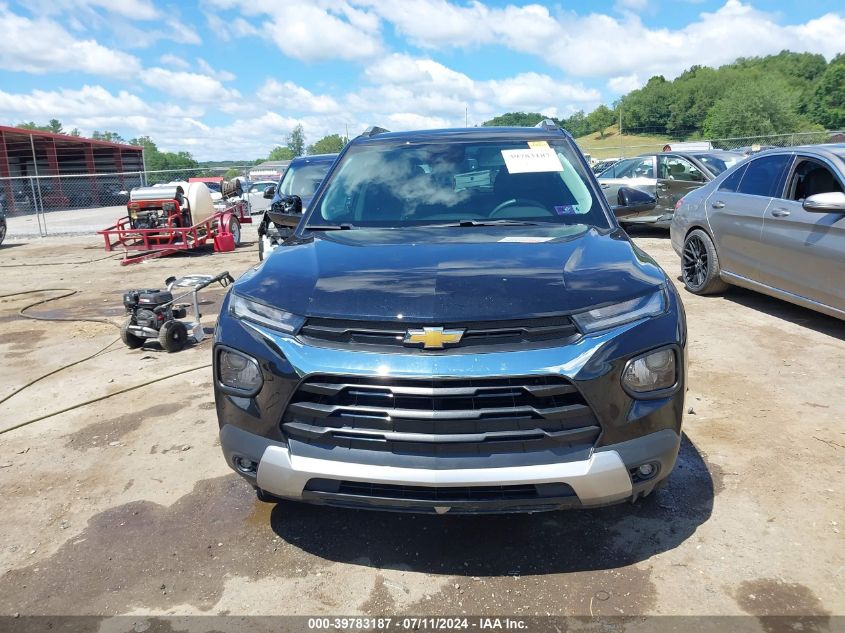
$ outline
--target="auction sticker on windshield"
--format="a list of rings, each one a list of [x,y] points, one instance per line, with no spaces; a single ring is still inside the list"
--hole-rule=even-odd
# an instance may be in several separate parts
[[[554,150],[550,148],[537,148],[535,149],[524,149],[502,150],[501,151],[507,169],[510,174],[547,172],[558,172],[563,171],[563,167],[559,158]]]

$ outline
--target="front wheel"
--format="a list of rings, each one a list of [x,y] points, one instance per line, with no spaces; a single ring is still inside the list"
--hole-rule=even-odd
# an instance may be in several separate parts
[[[232,234],[235,247],[240,246],[241,242],[241,228],[238,219],[233,216],[229,219],[229,224],[228,228],[230,233]]]
[[[694,294],[703,295],[712,294],[724,291],[729,286],[720,277],[720,267],[717,253],[712,240],[706,232],[700,229],[696,229],[687,236],[682,252],[682,276],[686,289]]]
[[[184,348],[188,338],[188,333],[186,325],[180,321],[175,320],[171,320],[164,323],[159,332],[159,342],[162,348],[169,353],[177,352]]]
[[[138,336],[129,331],[129,327],[132,323],[132,318],[131,316],[126,319],[120,330],[122,340],[127,347],[131,349],[138,349],[144,345],[145,339]]]

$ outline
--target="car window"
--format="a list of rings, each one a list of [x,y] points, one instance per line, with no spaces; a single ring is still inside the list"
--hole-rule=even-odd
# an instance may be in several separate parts
[[[614,177],[619,178],[654,178],[654,157],[640,157],[620,162],[614,169]]]
[[[791,158],[789,154],[776,154],[752,160],[747,166],[738,188],[737,192],[744,194],[771,197],[780,195],[782,179],[784,171]]]
[[[743,159],[744,156],[727,154],[718,155],[714,154],[702,154],[694,156],[715,175],[719,175],[738,162]]]
[[[736,192],[740,182],[745,172],[747,165],[743,165],[725,178],[719,186],[718,190],[726,192]]]
[[[602,203],[589,184],[591,177],[583,167],[576,149],[564,140],[537,141],[538,145],[529,146],[526,140],[506,139],[493,141],[460,141],[398,145],[390,143],[353,146],[344,156],[308,220],[308,224],[349,223],[356,227],[394,227],[451,223],[466,220],[511,220],[606,227],[610,225]]]
[[[291,195],[296,195],[302,197],[309,197],[313,196],[331,166],[330,162],[325,163],[294,165],[290,166],[280,181],[278,190],[279,194],[284,196]]]
[[[676,156],[664,156],[658,156],[658,177],[661,179],[697,182],[704,182],[706,179],[702,171],[686,159]]]
[[[785,190],[785,197],[790,200],[801,201],[810,196],[821,193],[838,192],[843,192],[843,186],[841,181],[832,170],[820,161],[804,157],[799,157]]]

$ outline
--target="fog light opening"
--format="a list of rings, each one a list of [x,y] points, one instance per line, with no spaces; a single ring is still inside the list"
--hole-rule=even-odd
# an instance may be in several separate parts
[[[632,479],[635,483],[647,481],[655,477],[659,470],[659,464],[656,462],[648,462],[633,468],[630,471]]]
[[[251,460],[238,456],[234,456],[233,462],[236,470],[240,473],[247,476],[255,477],[257,472],[258,464]]]

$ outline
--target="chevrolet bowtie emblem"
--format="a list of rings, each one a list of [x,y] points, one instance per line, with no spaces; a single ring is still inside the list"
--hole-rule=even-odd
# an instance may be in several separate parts
[[[421,345],[426,349],[441,349],[448,345],[455,345],[459,343],[464,333],[464,329],[451,329],[447,330],[442,327],[424,327],[420,329],[408,329],[402,342],[407,345]]]

